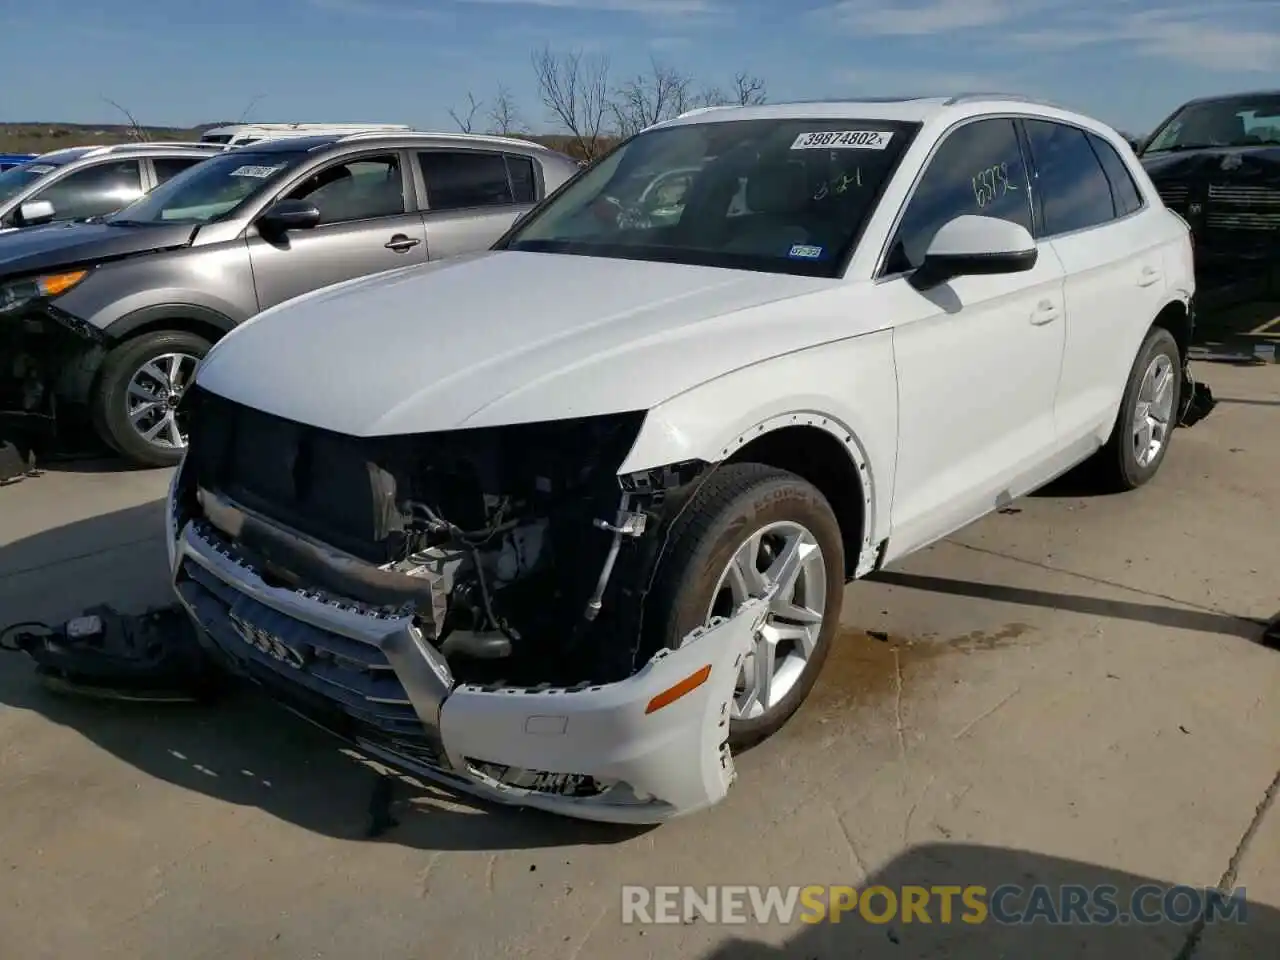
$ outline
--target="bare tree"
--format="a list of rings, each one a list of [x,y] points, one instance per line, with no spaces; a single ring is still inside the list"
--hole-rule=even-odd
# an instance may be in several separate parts
[[[482,107],[482,103],[476,99],[472,93],[467,92],[468,106],[465,115],[453,108],[448,109],[449,114],[459,128],[462,133],[469,134],[473,132],[475,117]]]
[[[492,103],[488,116],[491,123],[492,132],[505,137],[519,130],[523,125],[511,91],[504,85],[500,85]]]
[[[592,161],[601,153],[605,142],[604,131],[606,117],[611,108],[608,59],[603,57],[586,58],[581,51],[557,53],[547,46],[534,54],[532,59],[540,98],[549,112],[569,133],[574,147],[583,160]]]
[[[101,97],[105,102],[114,107],[123,114],[128,119],[132,135],[137,141],[146,142],[150,140],[149,134],[136,120],[134,116],[126,109],[118,103],[106,97]]]
[[[736,103],[743,106],[765,104],[767,97],[766,88],[763,80],[758,77],[739,71],[735,76]]]
[[[691,77],[651,58],[650,71],[626,81],[614,92],[611,107],[618,134],[624,138],[655,124],[675,117],[696,105],[696,99],[692,93],[693,82]]]
[[[727,106],[732,105],[743,106],[764,104],[767,99],[766,88],[763,80],[745,72],[740,72],[735,75],[732,92],[726,92],[724,88],[714,85],[705,88],[693,98],[693,106]]]

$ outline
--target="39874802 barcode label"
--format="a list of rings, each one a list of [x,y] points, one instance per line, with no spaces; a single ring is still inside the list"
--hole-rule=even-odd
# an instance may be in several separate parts
[[[856,130],[854,131],[826,131],[802,133],[795,140],[791,146],[791,150],[810,149],[855,149],[884,150],[889,144],[894,134],[890,131],[878,131]]]

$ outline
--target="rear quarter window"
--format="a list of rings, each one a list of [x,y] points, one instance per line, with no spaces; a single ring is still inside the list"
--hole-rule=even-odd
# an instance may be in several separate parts
[[[1111,188],[1117,216],[1126,216],[1141,209],[1143,205],[1142,197],[1127,165],[1115,149],[1105,139],[1093,134],[1087,134],[1089,141],[1102,167]]]

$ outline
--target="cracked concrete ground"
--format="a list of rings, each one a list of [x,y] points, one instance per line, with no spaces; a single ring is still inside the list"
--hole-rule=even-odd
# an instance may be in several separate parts
[[[1257,645],[1258,623],[1280,607],[1280,366],[1198,368],[1223,402],[1205,423],[1179,433],[1159,478],[1136,495],[1089,498],[1063,482],[973,526],[878,578],[849,588],[843,636],[811,700],[779,735],[739,758],[740,780],[721,808],[650,831],[624,831],[466,803],[434,789],[398,785],[391,810],[399,824],[375,841],[363,837],[375,776],[310,728],[247,695],[217,709],[136,707],[60,700],[38,689],[24,658],[0,658],[0,955],[29,958],[212,958],[725,957],[971,957],[1262,958],[1280,956],[1280,814],[1272,804],[1280,762],[1280,653]],[[621,884],[1034,884],[1242,884],[1250,900],[1245,924],[1052,928],[948,925],[727,925],[623,926]],[[130,609],[166,600],[159,506],[166,475],[64,470],[0,490],[0,620],[63,618],[105,598]]]

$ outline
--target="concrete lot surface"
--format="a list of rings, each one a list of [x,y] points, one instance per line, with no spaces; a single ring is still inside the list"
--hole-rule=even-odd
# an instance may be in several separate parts
[[[1179,433],[1159,478],[1135,495],[1090,498],[1065,481],[975,525],[878,578],[849,588],[845,632],[811,700],[779,735],[739,758],[740,779],[721,808],[652,830],[626,831],[466,803],[432,788],[397,787],[394,829],[374,840],[364,836],[374,775],[321,734],[246,693],[218,709],[134,707],[59,699],[36,685],[25,657],[0,657],[0,957],[30,960],[228,958],[719,958],[970,957],[1263,958],[1280,956],[1280,812],[1270,807],[1280,769],[1280,653],[1258,645],[1259,624],[1280,605],[1280,367],[1199,366],[1222,403],[1205,422]],[[622,884],[981,884],[1112,884],[1124,891],[1143,883],[1244,886],[1251,900],[1244,925],[1013,926],[845,921],[836,925],[622,925]],[[0,490],[0,620],[65,618],[102,599],[131,609],[166,600],[160,506],[167,475],[62,470]]]

